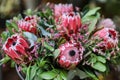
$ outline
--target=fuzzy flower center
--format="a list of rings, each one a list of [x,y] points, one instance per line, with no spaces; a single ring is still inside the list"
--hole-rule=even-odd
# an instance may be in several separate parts
[[[16,44],[16,42],[12,42],[14,43],[11,45],[15,46]]]
[[[115,31],[111,30],[109,30],[109,37],[113,39],[116,39],[116,35]]]
[[[69,55],[72,56],[70,57],[75,56],[76,52],[73,50],[72,49],[69,53]]]

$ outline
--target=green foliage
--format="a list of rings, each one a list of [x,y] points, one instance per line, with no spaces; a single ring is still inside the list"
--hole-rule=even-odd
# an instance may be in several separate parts
[[[10,33],[9,32],[5,32],[5,31],[1,33],[2,42],[3,40],[5,42],[6,41],[9,36],[10,38]]]
[[[94,80],[99,80],[95,74],[91,71],[87,69],[84,68],[85,73],[88,75],[90,75],[88,76]]]
[[[83,71],[77,68],[76,69],[70,70],[68,73],[67,80],[71,80],[76,76],[77,76],[81,79],[84,79],[89,77],[88,73],[87,75],[86,72]]]
[[[44,73],[40,74],[40,77],[44,79],[53,79],[57,76],[59,71],[53,69],[52,71],[42,72]]]
[[[46,19],[50,18],[50,15],[52,18],[53,14],[53,13],[51,9],[47,7],[45,10],[46,11],[41,11],[37,13],[40,17],[41,15],[41,18],[46,18]]]
[[[53,69],[53,70],[45,72],[44,72],[41,74],[39,76],[44,79],[49,80],[67,80],[66,75],[67,77],[67,73],[65,71],[57,69]]]
[[[41,32],[43,36],[51,36],[51,33],[47,32],[42,26],[38,26],[38,27]]]
[[[6,24],[8,31],[11,33],[9,34],[13,34],[13,30],[16,30],[14,31],[18,32],[18,28],[17,23],[13,22],[12,23],[9,19],[7,22],[6,20]]]
[[[67,80],[67,72],[65,70],[61,70],[60,73],[61,78],[62,76],[62,80]]]
[[[58,49],[56,49],[53,54],[55,59],[59,56],[60,52],[60,50]]]
[[[23,32],[23,34],[26,38],[34,41],[35,43],[37,40],[37,36],[36,35],[29,32]]]
[[[83,19],[90,16],[95,15],[98,10],[100,10],[100,7],[96,7],[96,8],[91,9],[81,18]]]
[[[106,70],[106,68],[105,64],[102,64],[101,62],[97,62],[93,64],[92,67],[97,70],[103,72],[107,71]]]
[[[106,70],[106,58],[102,56],[98,56],[92,53],[89,55],[91,56],[88,60],[88,64],[91,64],[91,67],[101,72],[105,72]]]
[[[54,51],[54,48],[47,43],[48,42],[44,42],[44,47],[51,51]]]
[[[30,9],[26,9],[28,10],[24,11],[24,14],[28,16],[31,15],[35,14],[35,12]]]
[[[102,63],[106,63],[106,59],[104,57],[100,56],[99,57],[98,55],[97,60]]]
[[[38,65],[34,65],[32,66],[28,66],[30,67],[26,68],[26,76],[25,80],[34,80],[34,79],[37,75],[37,71],[40,71],[38,69],[40,68],[36,66]]]
[[[88,27],[88,32],[90,33],[95,29],[95,25],[96,25],[99,18],[100,18],[100,15],[97,11],[101,8],[99,7],[91,9],[82,17],[82,22],[83,24],[88,22],[90,25]]]
[[[3,63],[4,64],[10,60],[11,59],[7,56],[4,57],[4,58],[0,60],[0,67]]]

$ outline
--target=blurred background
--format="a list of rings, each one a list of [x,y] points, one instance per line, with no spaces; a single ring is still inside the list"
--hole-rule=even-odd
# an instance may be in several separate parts
[[[30,9],[35,10],[36,8],[40,8],[44,6],[47,2],[56,3],[71,3],[75,6],[79,7],[81,11],[83,8],[84,7],[88,5],[93,6],[100,6],[101,8],[100,12],[101,12],[103,17],[108,18],[112,18],[115,23],[117,27],[117,29],[120,33],[120,0],[0,0],[0,35],[2,31],[5,30],[5,21],[8,19],[12,18],[12,17],[17,15],[19,14],[23,14],[23,13],[26,9]],[[20,80],[18,75],[17,74],[15,69],[10,67],[10,65],[8,64],[1,67],[0,68],[0,80]],[[103,80],[120,80],[120,68],[118,67],[114,68],[116,69],[111,69],[111,73]]]

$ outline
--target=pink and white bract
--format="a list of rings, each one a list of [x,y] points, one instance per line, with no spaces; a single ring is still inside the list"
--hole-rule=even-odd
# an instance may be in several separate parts
[[[26,17],[25,18],[25,19],[18,21],[18,27],[22,30],[34,33],[35,35],[37,31],[37,17],[35,16],[28,16]]]
[[[19,63],[23,62],[25,57],[28,57],[27,49],[29,48],[29,44],[26,39],[22,36],[17,34],[15,34],[13,35],[7,39],[7,40],[3,46],[3,49],[7,55],[11,57],[15,62],[19,64]]]
[[[83,55],[83,52],[84,50],[82,46],[76,43],[72,43],[66,42],[67,43],[63,44],[59,47],[60,51],[60,53],[58,57],[58,62],[60,65],[62,67],[66,69],[74,69],[79,63],[82,59]]]
[[[79,14],[78,13],[70,12],[72,13],[67,13],[62,15],[61,17],[60,24],[58,27],[58,31],[59,30],[62,32],[64,32],[69,35],[71,34],[75,34],[79,31],[78,30],[81,26],[81,19]]]
[[[57,4],[59,5],[55,5],[54,8],[54,12],[55,20],[58,21],[59,17],[63,15],[65,13],[73,12],[73,5],[71,4]]]
[[[98,44],[99,47],[103,47],[104,49],[108,49],[115,48],[116,47],[118,43],[118,39],[117,36],[118,36],[116,31],[114,29],[110,28],[104,28],[100,30],[95,33],[96,37],[97,36],[101,39],[103,39],[103,41],[99,43]]]

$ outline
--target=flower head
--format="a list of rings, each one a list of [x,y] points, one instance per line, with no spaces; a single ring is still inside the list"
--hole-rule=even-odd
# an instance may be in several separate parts
[[[15,34],[13,35],[7,39],[7,40],[3,46],[3,49],[6,54],[12,58],[15,62],[19,64],[20,63],[24,61],[25,57],[28,57],[28,52],[27,51],[29,48],[29,44],[27,40],[22,36],[17,34]]]
[[[73,5],[71,4],[58,4],[54,6],[54,14],[56,21],[57,21],[62,14],[66,13],[73,12]]]
[[[79,14],[78,13],[70,12],[72,13],[67,13],[62,15],[61,18],[60,24],[58,28],[58,30],[61,30],[59,31],[64,32],[69,35],[74,33],[75,35],[78,31],[78,30],[81,26],[81,19]]]
[[[35,35],[37,31],[37,26],[36,28],[37,24],[37,17],[35,16],[28,16],[26,17],[22,20],[18,21],[18,27],[22,30],[34,33]]]
[[[110,49],[115,47],[116,45],[117,47],[118,42],[117,33],[114,29],[110,28],[104,28],[100,30],[95,33],[95,36],[97,36],[101,39],[103,39],[103,41],[99,43],[98,42],[98,46],[99,46],[105,49]]]
[[[60,53],[58,57],[58,62],[60,65],[62,67],[66,69],[71,69],[75,68],[82,59],[83,51],[84,51],[83,47],[79,44],[79,45],[76,43],[72,43],[66,42],[68,43],[63,44],[59,47],[60,51]]]

